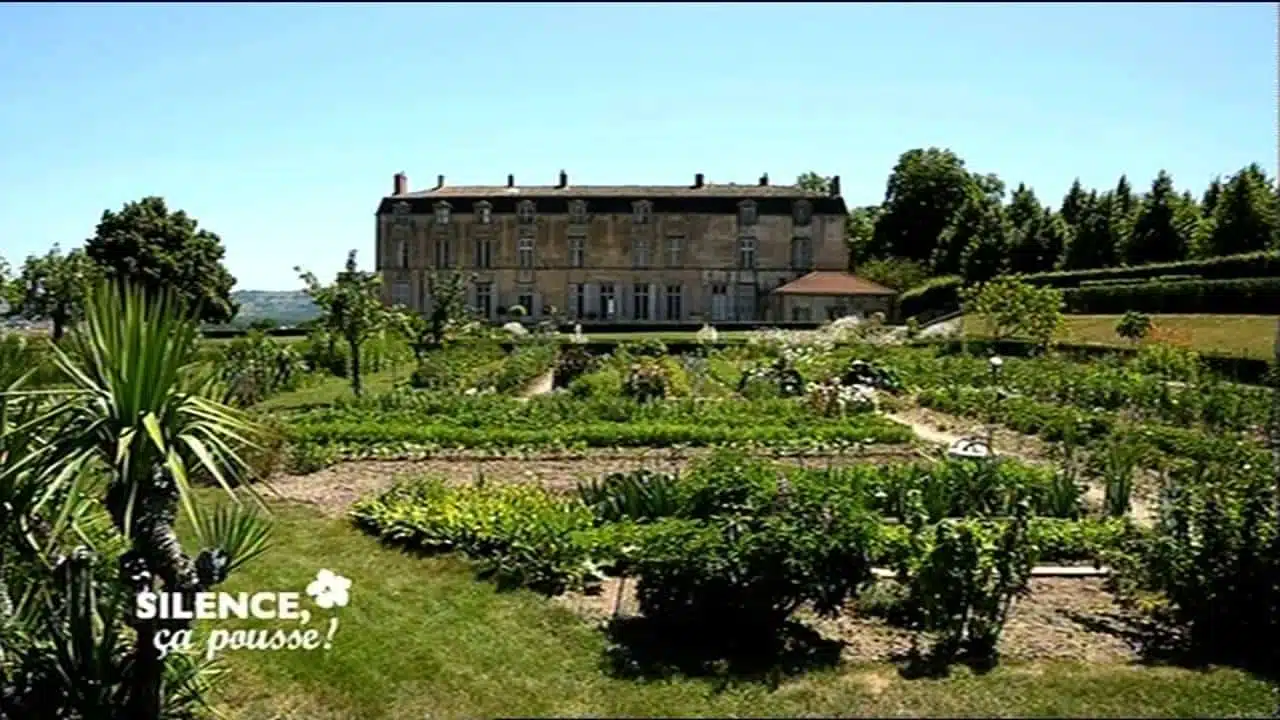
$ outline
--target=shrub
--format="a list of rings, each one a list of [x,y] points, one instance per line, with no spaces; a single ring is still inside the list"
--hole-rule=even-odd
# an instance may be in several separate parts
[[[908,588],[908,604],[920,620],[920,627],[939,636],[932,650],[932,661],[946,665],[962,653],[972,660],[993,662],[997,655],[997,645],[1015,598],[1026,593],[1038,551],[1028,538],[1029,508],[1021,504],[1013,519],[1000,528],[975,520],[946,520],[928,529],[918,520],[914,521],[915,544],[924,550],[898,568]]]
[[[871,578],[870,549],[874,546],[877,526],[868,515],[848,507],[787,507],[786,501],[776,513],[762,516],[720,516],[705,520],[665,519],[652,524],[639,537],[638,546],[626,564],[627,572],[637,578],[637,596],[642,614],[662,632],[698,645],[708,653],[760,648],[779,641],[782,627],[799,606],[810,603],[819,614],[833,614]]]
[[[758,365],[742,374],[738,386],[738,392],[748,398],[789,397],[799,397],[805,395],[805,381],[791,361],[784,357],[779,357],[767,365]]]
[[[653,358],[640,358],[630,364],[622,389],[625,396],[642,403],[662,399],[668,396],[670,385],[668,369],[664,364]]]
[[[561,347],[556,360],[554,382],[555,388],[567,387],[576,380],[595,369],[598,364],[598,358],[579,344],[571,344]]]
[[[861,385],[892,393],[901,393],[904,387],[900,377],[894,370],[881,364],[853,358],[849,363],[840,379],[841,384],[848,386]]]
[[[229,342],[215,361],[221,378],[226,384],[229,401],[240,406],[253,405],[280,392],[294,389],[300,385],[304,376],[303,359],[291,348],[274,340],[260,331],[251,331],[244,336]]]
[[[1167,488],[1155,532],[1132,543],[1128,552],[1117,555],[1118,589],[1126,602],[1146,610],[1167,629],[1175,631],[1174,639],[1198,661],[1213,663],[1237,663],[1261,669],[1275,669],[1280,638],[1280,535],[1276,529],[1277,505],[1272,478],[1266,466],[1202,463],[1176,471]]]
[[[1023,276],[1029,282],[1064,288],[1077,286],[1086,281],[1112,281],[1126,279],[1149,280],[1165,276],[1195,276],[1205,280],[1226,280],[1242,278],[1260,278],[1280,276],[1280,251],[1266,251],[1187,261],[1084,270],[1043,273]]]
[[[1119,337],[1135,342],[1146,337],[1152,328],[1152,321],[1148,315],[1134,311],[1126,311],[1116,325],[1115,332]]]
[[[668,349],[666,345],[661,341],[655,338],[645,338],[638,341],[620,343],[618,350],[635,357],[651,357],[655,358],[667,355]]]
[[[928,268],[921,262],[899,258],[872,259],[860,264],[854,269],[854,273],[860,277],[897,291],[903,292],[919,286],[928,280],[929,275]]]

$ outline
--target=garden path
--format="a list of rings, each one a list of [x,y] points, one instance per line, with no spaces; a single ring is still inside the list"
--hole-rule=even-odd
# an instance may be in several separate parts
[[[928,443],[948,447],[963,439],[976,436],[985,438],[987,426],[943,413],[922,408],[913,408],[884,414],[886,418],[911,428],[918,438]],[[1029,464],[1048,466],[1053,464],[1049,450],[1050,444],[1033,437],[1026,436],[997,426],[994,435],[994,449],[997,454],[1013,458]],[[1149,500],[1136,492],[1131,499],[1130,515],[1140,524],[1149,525],[1154,523],[1157,513]],[[1090,484],[1085,494],[1085,500],[1091,507],[1102,507],[1106,490],[1098,484]],[[951,429],[961,429],[959,434]]]

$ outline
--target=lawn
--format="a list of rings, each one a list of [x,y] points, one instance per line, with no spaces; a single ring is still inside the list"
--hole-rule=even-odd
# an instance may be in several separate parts
[[[285,392],[267,399],[254,407],[267,411],[297,410],[331,405],[339,399],[353,397],[350,379],[324,375],[318,377],[314,383],[293,391]],[[368,374],[362,377],[363,391],[369,394],[385,393],[393,388],[397,382],[408,378],[412,373],[412,367],[406,364],[405,366]]]
[[[1277,317],[1264,315],[1153,315],[1152,319],[1155,327],[1154,334],[1174,343],[1188,345],[1201,353],[1258,358],[1272,358],[1276,335]],[[1088,343],[1121,346],[1130,344],[1115,334],[1115,327],[1121,316],[1115,315],[1067,315],[1066,320],[1066,333],[1062,340],[1071,343]],[[979,335],[982,331],[981,325],[966,317],[965,329]]]
[[[275,546],[238,572],[224,589],[233,591],[300,590],[324,567],[353,579],[350,605],[336,611],[341,623],[329,651],[228,651],[230,680],[215,699],[229,717],[326,719],[515,716],[834,716],[838,715],[995,716],[1233,716],[1270,714],[1275,704],[1268,685],[1235,670],[1195,671],[1164,667],[1061,663],[1005,664],[986,676],[962,671],[942,680],[906,680],[887,665],[845,667],[813,672],[784,682],[775,691],[759,683],[683,679],[645,683],[609,677],[601,668],[604,636],[555,602],[526,591],[498,592],[454,558],[422,558],[384,548],[347,524],[298,505],[274,504]]]

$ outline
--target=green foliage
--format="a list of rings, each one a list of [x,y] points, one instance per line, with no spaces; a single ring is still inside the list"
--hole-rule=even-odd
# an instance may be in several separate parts
[[[966,198],[972,179],[962,160],[951,151],[937,148],[909,150],[900,156],[888,179],[880,216],[875,223],[872,240],[868,249],[868,257],[896,257],[926,262],[932,259],[940,237],[952,222]]]
[[[323,286],[313,274],[295,267],[306,287],[306,292],[323,312],[320,324],[329,332],[345,341],[350,354],[350,374],[353,392],[357,395],[361,394],[362,351],[364,344],[386,328],[396,324],[397,313],[383,304],[381,298],[380,277],[377,273],[357,270],[356,251],[351,250],[344,270],[338,273],[334,283]]]
[[[1062,313],[1062,292],[1052,288],[1037,288],[1012,277],[1002,277],[961,291],[961,301],[965,314],[983,318],[997,340],[1015,336],[1023,336],[1042,347],[1047,347],[1061,330],[1064,320]]]
[[[798,188],[811,192],[828,193],[830,190],[831,178],[824,176],[812,171],[809,171],[798,176],[795,183]]]
[[[103,270],[108,278],[128,282],[143,289],[151,296],[170,291],[195,312],[203,322],[217,324],[232,320],[238,308],[230,296],[235,281],[222,263],[225,252],[219,235],[198,227],[198,222],[181,210],[170,212],[163,198],[151,196],[124,205],[119,212],[105,210],[93,237],[87,240],[84,249],[85,255]]]
[[[1063,291],[1063,298],[1069,312],[1085,314],[1114,314],[1130,311],[1158,314],[1201,314],[1206,313],[1263,314],[1280,312],[1280,278],[1251,278],[1228,280],[1200,280],[1083,286]]]
[[[1148,315],[1131,310],[1125,312],[1116,325],[1115,332],[1119,337],[1135,342],[1144,338],[1149,334],[1153,326],[1151,319]]]
[[[28,256],[11,292],[16,300],[12,312],[32,320],[48,319],[52,324],[52,336],[55,342],[61,339],[66,329],[82,317],[85,300],[93,284],[100,278],[101,272],[80,248],[63,255],[56,244],[45,256]]]
[[[1028,591],[1031,570],[1037,558],[1037,550],[1028,537],[1029,510],[1021,505],[1012,520],[999,529],[975,520],[945,520],[927,532],[923,524],[916,525],[917,544],[925,550],[900,568],[900,575],[906,579],[910,602],[916,609],[922,628],[939,634],[931,653],[935,662],[947,664],[962,653],[971,660],[992,661],[996,656],[996,647],[1014,600]]]
[[[960,306],[960,291],[963,286],[963,279],[955,275],[934,278],[898,296],[900,312],[903,316],[927,319],[954,310],[958,310]]]
[[[453,338],[469,321],[466,304],[466,278],[462,272],[453,271],[435,273],[429,280],[431,291],[431,301],[429,311],[424,315],[403,308],[397,318],[400,331],[408,340],[416,360],[420,363],[429,351],[440,347]]]
[[[902,292],[921,285],[929,279],[929,269],[923,262],[894,258],[868,260],[857,265],[853,271],[860,277],[897,291]]]
[[[668,369],[660,360],[650,357],[640,357],[630,363],[622,388],[623,395],[638,402],[644,403],[662,399],[668,396],[671,384]]]
[[[276,341],[259,331],[251,331],[243,337],[234,340],[222,349],[216,363],[220,377],[227,387],[229,401],[246,408],[280,392],[297,389],[305,378],[302,359],[291,346]]]
[[[1166,490],[1157,527],[1151,535],[1132,544],[1127,552],[1117,557],[1121,595],[1175,632],[1175,639],[1199,662],[1240,664],[1273,672],[1278,660],[1276,650],[1280,632],[1280,543],[1275,520],[1277,516],[1274,479],[1266,466],[1211,463],[1202,463],[1176,470]]]
[[[435,552],[459,551],[479,561],[482,575],[494,578],[503,587],[526,587],[549,594],[557,594],[569,588],[579,588],[599,579],[589,543],[574,537],[593,528],[593,513],[579,502],[562,499],[541,488],[518,485],[455,487],[434,478],[398,485],[378,497],[356,503],[351,512],[356,523],[385,541]]]

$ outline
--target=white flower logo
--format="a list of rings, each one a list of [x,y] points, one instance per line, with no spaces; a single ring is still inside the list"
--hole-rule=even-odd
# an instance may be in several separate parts
[[[349,601],[349,590],[351,586],[351,580],[326,569],[321,569],[314,580],[306,588],[306,594],[312,597],[317,606],[324,609],[330,609],[336,607],[345,607]]]

